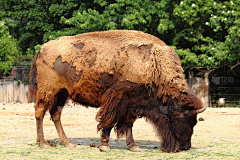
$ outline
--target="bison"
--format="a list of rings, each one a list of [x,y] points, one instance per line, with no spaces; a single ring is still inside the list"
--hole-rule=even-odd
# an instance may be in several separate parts
[[[183,150],[188,150],[191,146],[191,137],[193,133],[193,128],[197,122],[196,118],[197,114],[203,112],[206,108],[196,96],[190,92],[182,71],[180,60],[173,48],[168,46],[158,38],[148,34],[138,31],[118,30],[106,31],[80,34],[75,36],[64,36],[44,44],[35,56],[31,66],[30,77],[31,81],[30,88],[30,99],[35,99],[35,112],[37,132],[37,141],[41,147],[50,147],[43,135],[43,120],[46,110],[50,112],[51,118],[54,123],[60,139],[66,146],[71,147],[75,146],[65,135],[61,122],[61,112],[67,98],[86,106],[100,107],[95,119],[99,122],[96,130],[101,131],[101,139],[100,150],[105,151],[109,150],[109,143],[110,132],[114,127],[117,137],[126,135],[126,143],[131,151],[139,151],[138,145],[135,142],[132,133],[133,124],[137,118],[144,117],[154,125],[157,133],[161,139],[161,143],[160,150],[167,152],[173,152]]]

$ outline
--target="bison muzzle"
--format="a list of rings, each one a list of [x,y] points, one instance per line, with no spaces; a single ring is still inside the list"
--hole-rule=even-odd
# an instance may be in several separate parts
[[[88,106],[96,107],[100,107],[95,119],[99,122],[96,130],[101,131],[101,143],[99,147],[101,151],[106,151],[110,149],[108,144],[111,130],[114,127],[118,137],[122,135],[126,135],[126,142],[131,151],[139,151],[138,145],[134,141],[132,133],[133,124],[137,118],[143,117],[152,122],[161,140],[161,150],[167,152],[173,152],[181,150],[188,150],[191,146],[191,137],[193,133],[193,128],[197,122],[196,118],[197,114],[203,112],[206,108],[196,96],[190,92],[182,71],[180,60],[173,48],[169,47],[161,40],[151,35],[137,31],[117,30],[109,31],[86,33],[74,36],[65,36],[49,42],[42,46],[40,50],[35,56],[31,68],[30,76],[31,80],[30,91],[31,99],[35,99],[35,113],[37,129],[37,141],[41,147],[50,147],[43,135],[43,119],[46,111],[49,110],[51,118],[54,123],[60,139],[65,145],[71,147],[75,146],[66,136],[62,127],[60,118],[62,110],[67,98],[71,99],[75,102]]]

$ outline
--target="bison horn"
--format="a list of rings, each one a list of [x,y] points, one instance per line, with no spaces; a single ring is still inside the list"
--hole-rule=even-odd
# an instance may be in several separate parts
[[[207,106],[206,104],[204,107],[193,111],[193,113],[197,113],[195,114],[201,113],[206,110]]]

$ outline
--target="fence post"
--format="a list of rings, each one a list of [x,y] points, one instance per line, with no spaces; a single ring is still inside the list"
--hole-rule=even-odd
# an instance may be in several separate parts
[[[189,89],[192,90],[192,87],[193,83],[192,85],[193,77],[193,72],[191,71],[189,71]]]
[[[6,83],[6,77],[4,77],[4,83],[3,88],[4,100],[3,100],[6,104],[7,102],[7,97],[5,96],[7,96]]]
[[[211,100],[210,102],[211,99],[209,97],[210,93],[209,95],[210,92],[209,89],[210,85],[209,84],[209,80],[208,76],[204,76],[205,89],[206,93],[205,97],[206,97],[207,106],[210,107],[211,107]]]
[[[203,78],[193,77],[193,75],[194,75],[192,71],[191,72],[190,70],[189,75],[188,83],[190,91],[196,95],[196,96],[200,98],[204,105],[207,105],[205,106],[209,107],[209,82],[208,77]]]
[[[14,85],[15,87],[14,83],[14,79],[13,81],[13,102],[15,102],[14,89]],[[14,71],[13,72],[14,74]]]

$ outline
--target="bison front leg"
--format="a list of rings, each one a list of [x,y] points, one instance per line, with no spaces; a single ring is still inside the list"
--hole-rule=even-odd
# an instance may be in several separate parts
[[[45,113],[47,109],[45,105],[42,103],[37,102],[34,107],[35,107],[35,116],[36,120],[37,136],[37,142],[38,142],[40,147],[43,148],[48,148],[50,147],[46,140],[45,141],[43,130],[43,120]]]
[[[61,143],[65,143],[63,144],[67,147],[73,147],[77,146],[73,144],[72,141],[69,140],[66,135],[63,129],[61,122],[61,114],[63,106],[56,106],[58,107],[53,108],[50,112],[53,123],[54,122],[56,130],[57,130],[59,136],[60,142]]]
[[[126,139],[126,143],[129,147],[129,150],[133,152],[141,152],[141,150],[135,142],[133,136],[132,131],[133,123],[129,123],[127,124]]]
[[[112,127],[104,128],[101,130],[101,144],[99,146],[100,151],[109,151],[110,150],[109,146],[109,142],[108,144],[110,138],[110,134],[113,127],[112,125]]]

